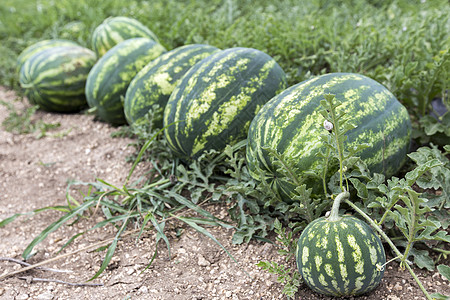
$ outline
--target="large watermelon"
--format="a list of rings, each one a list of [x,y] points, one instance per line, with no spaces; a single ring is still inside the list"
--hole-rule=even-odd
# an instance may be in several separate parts
[[[410,144],[411,130],[411,122],[406,108],[383,86],[377,82],[363,75],[348,73],[333,73],[316,77],[288,88],[270,101],[262,108],[251,124],[248,135],[247,159],[251,175],[257,180],[261,180],[260,174],[265,173],[265,179],[282,198],[291,199],[294,185],[280,174],[264,147],[274,149],[285,159],[295,163],[297,175],[301,177],[307,172],[319,174],[325,160],[317,156],[324,148],[321,139],[321,135],[328,132],[323,128],[324,118],[319,112],[321,110],[320,101],[324,98],[324,94],[334,94],[337,100],[343,103],[337,110],[347,113],[348,121],[357,127],[347,133],[346,147],[353,147],[367,142],[372,145],[357,154],[365,161],[372,172],[378,172],[390,176],[397,172],[405,161]],[[323,190],[320,179],[314,179],[309,183],[318,194]],[[330,170],[330,175],[337,170]]]
[[[163,112],[166,104],[173,90],[181,78],[194,64],[215,52],[220,50],[214,46],[195,44],[193,45],[188,45],[177,48],[162,55],[144,67],[131,82],[127,90],[124,105],[124,110],[126,118],[129,124],[139,123],[146,119],[144,117],[154,105],[159,105],[158,110],[153,112],[154,117],[153,120],[154,126],[158,128],[162,127],[163,121]]]
[[[346,215],[334,220],[323,217],[315,220],[309,224],[302,233],[297,244],[296,259],[299,270],[305,283],[316,292],[331,296],[343,296],[360,295],[371,291],[380,283],[384,273],[383,265],[386,261],[385,252],[381,241],[371,228],[364,222],[354,217]]]
[[[32,55],[36,54],[36,53],[46,49],[61,46],[79,46],[76,42],[64,39],[50,39],[46,40],[43,40],[33,44],[24,49],[20,54],[17,59],[17,62],[16,67],[19,73],[20,69],[26,60],[28,60]]]
[[[186,160],[194,159],[198,157],[205,151],[210,149],[221,150],[228,144],[232,144],[246,137],[249,125],[258,110],[271,98],[278,92],[284,89],[286,85],[286,75],[274,59],[261,51],[249,48],[232,48],[215,53],[196,64],[185,74],[171,95],[164,111],[164,126],[171,125],[164,131],[169,145],[176,155]]]
[[[131,81],[142,68],[151,61],[159,56],[166,51],[164,47],[154,41],[147,38],[134,38],[123,41],[111,49],[102,57],[98,61],[94,66],[88,76],[86,86],[86,95],[89,106],[97,108],[97,115],[103,120],[110,123],[118,125],[125,124],[126,122],[124,114],[122,101],[125,96],[128,87]]]
[[[78,111],[82,108],[87,106],[84,90],[87,78],[90,71],[96,61],[96,56],[94,52],[86,48],[79,46],[61,46],[50,48],[37,52],[26,60],[20,71],[20,84],[29,100],[33,104],[37,104],[42,110],[57,112],[73,112]]]
[[[91,38],[92,47],[98,56],[99,57],[103,56],[107,51],[119,43],[125,40],[138,37],[145,37],[159,43],[157,36],[147,27],[137,20],[129,17],[120,16],[118,17],[110,17],[104,20],[94,31]]]

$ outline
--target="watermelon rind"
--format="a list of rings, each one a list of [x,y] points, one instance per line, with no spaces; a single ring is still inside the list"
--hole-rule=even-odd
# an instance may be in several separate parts
[[[376,81],[361,74],[347,73],[332,73],[318,76],[290,87],[269,101],[259,112],[251,124],[248,135],[247,160],[251,176],[258,181],[265,180],[283,200],[290,200],[294,194],[295,185],[277,169],[276,159],[267,149],[275,150],[285,161],[293,162],[296,176],[303,179],[318,194],[323,193],[323,186],[320,177],[325,161],[319,154],[326,152],[321,137],[329,133],[323,126],[324,118],[320,113],[320,101],[324,99],[324,94],[332,94],[343,104],[336,108],[338,112],[346,113],[349,123],[357,127],[347,132],[346,149],[350,149],[365,143],[369,144],[369,147],[357,153],[366,164],[370,171],[390,176],[399,171],[406,159],[409,150],[411,137],[411,122],[407,110],[388,89]],[[336,169],[329,168],[327,176],[328,181]],[[318,174],[316,179],[308,174]]]
[[[30,57],[39,52],[50,48],[62,46],[80,46],[79,44],[73,41],[65,39],[48,39],[46,40],[42,40],[31,45],[24,49],[17,58],[16,65],[17,72],[19,72],[22,66]]]
[[[91,108],[95,107],[98,117],[102,120],[115,125],[122,125],[126,123],[124,112],[123,103],[127,88],[132,80],[143,67],[166,51],[163,46],[148,38],[132,38],[124,41],[116,45],[97,61],[88,76],[86,86],[86,95],[88,104]]]
[[[59,46],[45,49],[36,53],[27,59],[21,68],[19,82],[31,104],[39,105],[40,109],[52,112],[76,112],[87,106],[86,98],[84,93],[86,81],[89,73],[96,61],[96,56],[94,52],[86,48],[79,46]]]
[[[330,296],[356,296],[373,291],[380,283],[384,274],[384,266],[386,262],[385,252],[381,241],[370,226],[355,217],[344,215],[339,220],[331,221],[324,217],[319,218],[310,223],[303,231],[297,243],[296,256],[297,267],[305,283],[313,290],[319,293]]]
[[[195,64],[215,52],[220,51],[216,47],[200,44],[193,44],[179,47],[163,54],[159,57],[144,67],[135,77],[130,84],[127,90],[124,103],[124,111],[128,124],[139,124],[147,121],[145,117],[153,107],[157,106],[157,111],[153,111],[153,119],[151,120],[154,128],[161,128],[163,125],[163,112],[166,104],[173,90],[184,74]]]
[[[245,139],[250,122],[261,107],[286,86],[286,76],[283,70],[273,58],[261,51],[250,48],[237,47],[224,50],[217,52],[195,64],[183,77],[172,93],[165,108],[164,115],[165,136],[169,146],[175,155],[187,161],[197,158],[206,151],[213,150],[220,151],[224,149],[227,144],[234,144]]]
[[[160,42],[157,37],[150,29],[134,18],[122,16],[115,17],[109,17],[106,19],[98,26],[94,30],[91,37],[91,44],[93,49],[99,57],[103,56],[107,51],[116,45],[125,40],[133,38],[142,37],[148,38],[158,43]]]

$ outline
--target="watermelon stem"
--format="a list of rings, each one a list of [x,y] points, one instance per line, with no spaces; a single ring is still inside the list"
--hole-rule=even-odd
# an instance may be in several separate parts
[[[343,164],[344,160],[344,138],[345,140],[344,132],[342,132],[340,126],[341,122],[346,122],[343,120],[340,121],[343,115],[338,115],[336,111],[336,107],[338,107],[341,103],[334,103],[335,95],[331,94],[324,94],[325,101],[320,104],[326,108],[327,115],[324,115],[327,121],[331,122],[332,124],[331,132],[333,133],[335,141],[335,147],[337,154],[339,162],[339,183],[341,191],[344,192],[346,191],[343,184],[344,180],[344,168]],[[348,191],[348,185],[347,188]]]
[[[385,266],[392,262],[393,261],[397,260],[397,259],[401,258],[401,256],[397,256],[393,258],[386,262],[382,265],[377,265],[377,269],[380,271],[384,270]]]
[[[341,218],[339,215],[339,209],[341,201],[346,199],[350,196],[349,192],[348,192],[344,190],[344,191],[337,195],[335,199],[334,200],[332,208],[329,216],[328,219],[331,222],[339,221]]]
[[[402,260],[406,259],[404,254],[402,254],[394,244],[390,238],[384,232],[368,215],[357,206],[353,203],[347,199],[344,199],[345,203],[352,207],[356,211],[378,232],[389,245],[396,255]],[[433,299],[426,290],[420,280],[414,272],[408,263],[403,264],[408,270],[428,300],[433,300]],[[334,209],[334,203],[333,206]]]
[[[331,151],[328,147],[327,149],[327,153],[326,154],[324,166],[322,176],[322,180],[324,191],[324,195],[327,195],[327,182],[326,177],[328,170],[328,166],[330,158]]]

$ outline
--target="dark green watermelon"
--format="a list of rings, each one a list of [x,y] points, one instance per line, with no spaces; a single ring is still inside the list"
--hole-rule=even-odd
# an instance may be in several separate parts
[[[171,95],[164,111],[164,127],[173,124],[165,130],[165,135],[169,145],[176,155],[186,160],[195,159],[208,150],[223,150],[227,144],[233,144],[245,138],[251,121],[255,115],[266,102],[286,87],[286,77],[284,72],[274,59],[268,55],[258,50],[249,48],[230,48],[216,53],[195,64],[184,76]]]
[[[135,76],[127,90],[124,105],[124,110],[126,118],[129,124],[132,124],[144,122],[144,117],[152,107],[158,106],[158,110],[153,112],[153,125],[158,128],[161,128],[163,124],[163,112],[170,95],[181,78],[189,69],[199,61],[220,50],[219,49],[208,45],[193,44],[180,47],[165,53],[147,65]]]

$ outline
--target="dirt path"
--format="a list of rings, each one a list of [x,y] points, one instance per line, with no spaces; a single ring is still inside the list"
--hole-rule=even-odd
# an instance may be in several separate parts
[[[171,236],[172,256],[169,261],[167,248],[162,243],[158,247],[158,256],[150,268],[144,270],[153,255],[155,247],[153,232],[148,232],[138,240],[132,237],[125,238],[119,242],[116,254],[107,270],[99,278],[89,283],[98,283],[104,286],[70,286],[64,283],[42,282],[36,279],[55,279],[75,283],[85,283],[99,268],[105,252],[83,251],[52,263],[46,267],[72,271],[68,273],[57,273],[39,270],[30,271],[9,278],[0,282],[0,299],[257,299],[282,299],[281,285],[276,282],[276,277],[260,270],[255,264],[261,260],[276,260],[281,263],[274,246],[254,242],[243,245],[231,245],[232,231],[214,228],[208,228],[237,260],[239,265],[235,263],[212,241],[189,228],[183,228],[182,234],[177,236],[174,229]],[[135,149],[127,146],[132,140],[123,138],[111,138],[110,134],[117,130],[104,123],[93,121],[93,117],[81,114],[63,115],[37,112],[35,116],[48,123],[61,123],[60,128],[48,132],[47,136],[37,139],[36,134],[16,135],[0,129],[0,220],[17,213],[23,213],[46,206],[66,205],[65,195],[68,180],[91,182],[98,177],[114,184],[122,185],[131,165],[124,160]],[[24,249],[44,228],[61,217],[60,213],[47,211],[31,217],[24,216],[0,229],[0,257],[20,259]],[[357,298],[370,300],[389,299],[425,299],[408,273],[399,269],[395,263],[388,266],[383,282],[373,294]],[[59,248],[72,236],[92,226],[101,217],[94,217],[63,228],[49,235],[47,239],[36,247],[37,253],[28,263],[34,263],[57,256]],[[68,253],[114,236],[113,228],[103,228],[94,231],[77,240],[61,253]],[[419,272],[430,292],[450,293],[449,283],[436,273]],[[14,101],[16,97],[13,92],[0,87],[0,99],[14,104],[21,110],[25,105]],[[332,299],[312,293],[308,288],[302,286],[297,299]],[[0,261],[0,274],[20,269],[16,263]],[[210,207],[219,217],[226,214],[226,207]],[[0,104],[0,123],[8,116],[8,110]],[[138,173],[146,166],[142,166],[134,172]],[[72,190],[74,197],[77,191]]]

